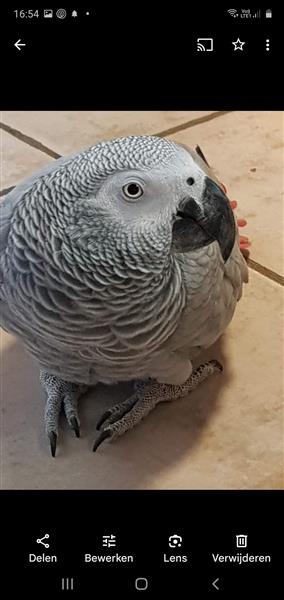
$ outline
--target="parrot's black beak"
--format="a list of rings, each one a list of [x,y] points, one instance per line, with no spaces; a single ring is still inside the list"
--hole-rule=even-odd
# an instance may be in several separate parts
[[[219,244],[223,259],[226,261],[230,255],[235,242],[236,228],[234,216],[230,204],[229,200],[221,188],[207,176],[200,205],[191,197],[187,197],[182,200],[177,211],[177,220],[174,221],[173,228],[173,242],[172,244],[174,252],[185,252],[206,246],[216,240]]]
[[[236,232],[236,227],[234,215],[228,198],[222,189],[214,181],[207,177],[205,178],[205,186],[202,200],[203,216],[200,221],[201,225],[214,239],[218,241],[224,261],[226,261],[230,255],[235,242]]]

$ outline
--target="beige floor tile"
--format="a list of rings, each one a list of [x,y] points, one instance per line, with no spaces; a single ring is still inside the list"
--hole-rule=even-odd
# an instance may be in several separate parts
[[[223,338],[206,354],[223,362],[225,372],[214,376],[188,397],[171,404],[161,405],[136,428],[112,444],[104,444],[95,455],[91,452],[97,418],[106,407],[125,397],[130,391],[130,383],[108,388],[102,385],[88,393],[81,403],[82,438],[78,440],[62,423],[58,452],[55,461],[50,457],[44,435],[42,421],[44,399],[39,386],[37,368],[18,343],[7,334],[3,334],[3,349],[2,372],[3,376],[2,475],[2,487],[6,489],[116,489],[250,489],[283,487],[283,431],[281,407],[283,396],[282,370],[283,366],[283,346],[280,334],[284,329],[281,317],[282,290],[277,284],[251,271],[250,280],[233,321]]]
[[[284,258],[283,253],[284,242],[283,197],[283,112],[266,112],[235,112],[221,117],[173,135],[172,138],[193,147],[197,144],[200,145],[208,161],[215,169],[217,174],[227,187],[229,198],[239,200],[239,213],[248,219],[248,227],[242,231],[252,239],[251,257],[256,261],[283,275]]]
[[[49,156],[39,151],[17,139],[13,136],[5,132],[1,131],[1,182],[0,189],[5,189],[14,185],[49,163],[53,159]]]
[[[60,154],[67,154],[89,146],[103,140],[128,135],[153,134],[206,115],[213,111],[119,111],[71,111],[57,112],[53,111],[45,112],[38,111],[26,112],[7,111],[2,113],[2,119],[4,123],[39,141]]]

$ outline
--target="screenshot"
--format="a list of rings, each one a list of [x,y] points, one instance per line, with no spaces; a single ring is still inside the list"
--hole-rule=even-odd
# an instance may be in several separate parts
[[[268,7],[232,8],[215,5],[87,4],[39,6],[13,3],[1,9],[2,84],[1,89],[0,276],[0,365],[2,562],[1,595],[32,598],[151,597],[179,594],[182,598],[225,597],[262,594],[281,597],[283,561],[284,441],[283,418],[283,286],[284,282],[282,30],[283,12],[280,4]]]

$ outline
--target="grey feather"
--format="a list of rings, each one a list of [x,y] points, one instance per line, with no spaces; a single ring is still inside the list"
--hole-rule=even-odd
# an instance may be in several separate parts
[[[99,381],[107,383],[153,376],[166,383],[184,381],[190,370],[190,360],[197,352],[213,343],[230,323],[248,270],[239,249],[237,236],[228,261],[224,262],[217,240],[193,251],[174,253],[173,248],[173,225],[179,201],[187,192],[186,178],[194,177],[191,195],[200,206],[206,177],[216,178],[197,154],[168,140],[150,136],[132,136],[101,143],[84,151],[55,161],[13,189],[1,203],[0,295],[1,319],[4,328],[19,337],[42,368],[53,374],[77,383],[93,384]],[[133,179],[141,183],[144,193],[140,201],[128,201],[123,196],[124,183]]]

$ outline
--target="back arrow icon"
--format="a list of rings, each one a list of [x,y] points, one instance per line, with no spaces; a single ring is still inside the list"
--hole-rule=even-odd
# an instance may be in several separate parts
[[[26,45],[25,43],[21,43],[21,39],[20,39],[13,45],[19,50],[21,50],[21,47]]]
[[[216,578],[212,583],[212,587],[213,585],[215,589],[219,590],[219,587],[216,585],[219,580],[219,578]]]

